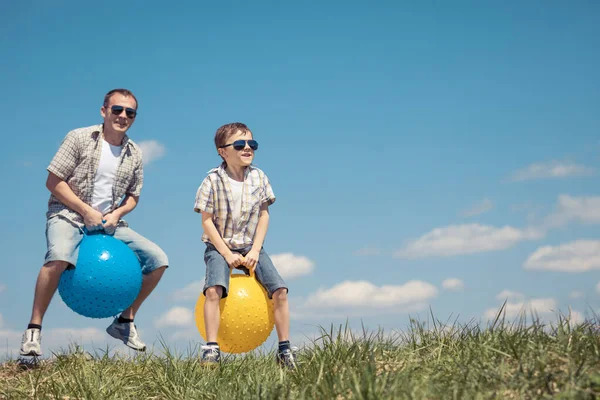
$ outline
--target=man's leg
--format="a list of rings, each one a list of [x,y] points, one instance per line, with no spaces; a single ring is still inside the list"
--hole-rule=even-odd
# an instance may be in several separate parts
[[[79,245],[84,235],[79,228],[61,217],[55,217],[48,220],[46,226],[47,252],[45,258],[45,263],[38,275],[35,288],[33,306],[29,325],[23,335],[20,355],[41,356],[41,327],[44,316],[58,287],[61,275],[68,266],[76,264],[78,253]]]
[[[30,322],[32,324],[41,325],[44,316],[53,296],[57,290],[62,272],[68,267],[69,263],[64,261],[51,261],[42,267],[38,275],[35,289],[33,307]]]
[[[137,333],[136,327],[134,323],[134,318],[142,304],[157,286],[168,266],[168,258],[162,249],[157,245],[128,227],[120,226],[115,230],[114,237],[123,242],[135,253],[141,264],[143,276],[142,286],[138,295],[132,304],[125,310],[113,322],[107,329],[107,333],[113,337],[122,341],[129,347],[139,351],[145,351],[146,346]]]
[[[156,287],[165,271],[168,266],[163,266],[154,270],[147,274],[143,275],[142,285],[140,291],[138,295],[130,307],[129,307],[121,313],[121,317],[125,319],[129,319],[133,320],[135,316],[141,305],[144,301]]]

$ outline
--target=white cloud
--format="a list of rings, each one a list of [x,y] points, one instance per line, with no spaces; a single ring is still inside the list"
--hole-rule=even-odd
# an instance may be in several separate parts
[[[100,330],[100,329],[90,327],[88,328],[54,328],[49,330],[44,336],[44,343],[48,345],[63,345],[72,342],[80,343],[99,342],[104,342],[106,339],[106,332]]]
[[[494,208],[494,203],[488,198],[484,198],[483,200],[477,203],[470,208],[462,212],[461,211],[461,215],[465,217],[470,217],[480,215],[489,211]]]
[[[200,333],[197,328],[190,328],[188,329],[178,330],[174,332],[171,336],[172,341],[173,340],[185,340],[189,341],[192,340],[194,341],[203,340],[203,339]]]
[[[517,302],[507,302],[500,316],[500,318],[504,317],[509,320],[513,319],[519,316],[523,313],[527,315],[531,312],[543,316],[551,314],[557,311],[557,301],[551,298],[537,298],[524,302],[525,301]],[[500,307],[496,308],[491,308],[485,311],[484,317],[490,320],[494,320],[500,310]]]
[[[599,293],[600,295],[600,282],[596,285],[596,289],[597,293]]]
[[[444,289],[456,291],[460,291],[464,289],[464,283],[462,280],[455,278],[448,278],[442,282],[442,286]]]
[[[4,323],[2,314],[0,314],[0,327],[1,329],[4,325]]]
[[[380,249],[376,247],[364,247],[353,252],[353,255],[358,256],[376,256],[381,254],[381,249]]]
[[[138,144],[142,151],[143,156],[143,160],[144,166],[158,159],[163,157],[166,151],[165,146],[158,142],[154,140],[146,140],[138,143]]]
[[[527,167],[517,171],[512,175],[511,179],[516,182],[540,179],[558,178],[562,178],[580,176],[590,176],[595,174],[595,170],[592,168],[568,162],[554,161],[544,163],[536,163],[532,164]]]
[[[437,295],[438,291],[435,286],[423,281],[410,281],[402,285],[388,285],[378,286],[366,281],[344,281],[328,289],[321,289],[308,296],[304,308],[318,309],[320,312],[325,309],[334,310],[343,310],[349,312],[366,309],[389,312],[400,312],[423,307],[425,303]]]
[[[156,328],[161,328],[173,326],[178,327],[188,327],[194,324],[194,314],[192,310],[184,307],[174,307],[154,320],[154,324]]]
[[[176,301],[182,301],[197,300],[201,293],[204,286],[204,279],[192,282],[184,287],[175,291],[173,294],[173,299]]]
[[[274,265],[283,279],[289,279],[310,274],[314,269],[314,263],[306,257],[302,256],[297,256],[291,253],[283,253],[270,256],[271,259]]]
[[[501,301],[507,300],[520,301],[526,296],[520,293],[506,289],[502,291],[495,298]]]
[[[534,251],[528,258],[524,264],[524,269],[537,270],[546,270],[568,272],[582,272],[596,269],[600,269],[600,240],[579,240],[556,246],[543,246]]]
[[[570,311],[570,313],[566,315],[569,319],[570,325],[574,325],[583,323],[585,321],[585,317],[584,316],[581,312],[577,311]]]
[[[558,197],[558,203],[554,211],[545,218],[545,225],[550,228],[563,226],[573,221],[585,224],[600,224],[600,196],[584,196],[580,197],[563,194]]]
[[[585,293],[582,291],[572,291],[569,295],[570,298],[573,299],[581,298],[585,297]]]
[[[503,250],[513,246],[520,241],[537,239],[543,236],[543,232],[533,229],[523,230],[509,226],[497,227],[478,224],[453,225],[434,229],[426,234],[415,240],[410,241],[394,254],[398,258],[416,258],[432,256],[438,256],[445,257],[466,254]]]
[[[4,290],[5,292],[6,286],[5,284],[1,284],[0,282],[0,292],[1,294]]]

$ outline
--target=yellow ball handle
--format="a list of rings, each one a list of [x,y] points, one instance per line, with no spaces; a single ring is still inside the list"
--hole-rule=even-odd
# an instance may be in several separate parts
[[[242,266],[247,269],[251,277],[255,278],[255,267],[251,269],[247,267],[242,263],[240,266]],[[230,276],[234,274],[233,273],[234,269],[239,269],[238,267],[234,267],[234,268],[230,268]]]

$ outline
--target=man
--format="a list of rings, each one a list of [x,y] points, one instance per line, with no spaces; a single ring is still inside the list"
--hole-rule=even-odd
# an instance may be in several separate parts
[[[68,133],[47,169],[49,173],[46,184],[51,194],[48,204],[46,229],[47,251],[44,264],[38,275],[30,322],[23,336],[20,354],[24,356],[41,356],[41,333],[43,317],[58,286],[62,272],[68,267],[76,265],[79,246],[86,227],[89,232],[101,230],[126,243],[136,254],[142,267],[143,279],[140,292],[130,307],[122,312],[107,329],[107,333],[135,350],[144,351],[146,347],[138,335],[133,320],[140,306],[157,285],[168,265],[168,259],[165,253],[155,244],[132,230],[122,218],[137,206],[143,182],[142,150],[125,134],[136,120],[138,104],[136,97],[127,89],[114,89],[107,93],[100,111],[104,124],[77,129]]]

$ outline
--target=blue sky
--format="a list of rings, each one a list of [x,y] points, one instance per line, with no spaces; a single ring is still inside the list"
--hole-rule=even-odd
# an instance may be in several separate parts
[[[0,159],[4,196],[0,196],[1,250],[4,257],[0,282],[0,354],[15,355],[30,314],[35,280],[45,254],[46,168],[68,130],[101,122],[99,112],[103,95],[112,88],[127,87],[139,97],[139,116],[129,135],[145,148],[145,184],[138,208],[126,218],[133,228],[159,244],[170,257],[171,267],[135,319],[144,340],[152,346],[160,333],[171,346],[179,349],[202,340],[194,325],[193,310],[204,274],[200,217],[192,211],[195,193],[206,172],[220,162],[212,141],[217,127],[236,120],[249,124],[261,146],[254,162],[268,174],[277,197],[265,246],[290,286],[292,339],[299,344],[319,331],[316,327],[349,322],[353,329],[406,330],[411,316],[425,321],[431,309],[440,320],[485,321],[507,299],[508,318],[516,318],[520,309],[535,310],[548,322],[560,311],[581,320],[600,308],[600,240],[597,231],[600,220],[599,164],[600,101],[600,6],[596,1],[563,2],[390,2],[252,2],[135,2],[95,5],[71,1],[51,2],[29,1],[0,4],[0,83],[3,93],[0,102],[4,156]],[[44,321],[43,347],[47,355],[75,340],[89,348],[126,348],[103,333],[110,320],[89,320],[70,311],[56,294]]]

